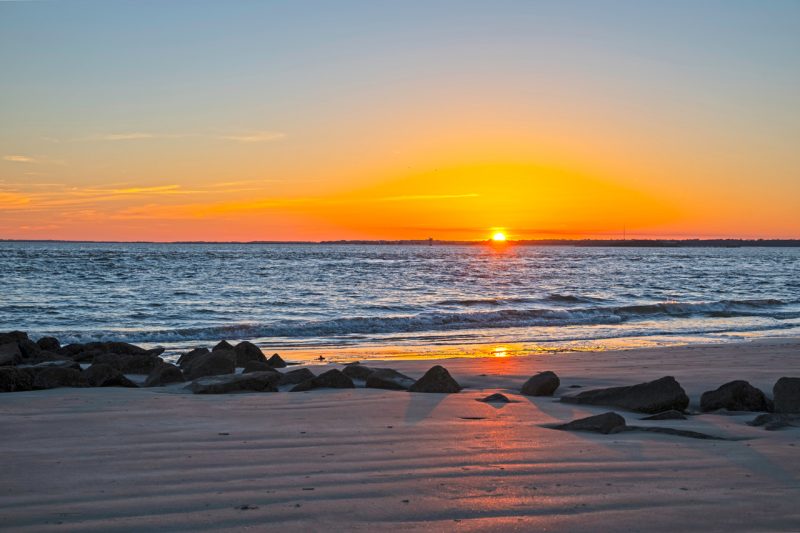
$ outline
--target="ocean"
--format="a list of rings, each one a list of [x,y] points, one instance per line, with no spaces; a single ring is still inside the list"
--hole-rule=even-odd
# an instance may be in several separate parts
[[[0,242],[0,330],[25,330],[34,338],[53,334],[63,343],[114,340],[167,348],[168,354],[199,345],[210,345],[222,339],[253,341],[268,350],[287,350],[306,355],[358,351],[361,357],[487,353],[471,346],[490,346],[489,353],[511,355],[536,351],[723,342],[765,337],[800,336],[800,248],[621,248],[460,245],[161,244]]]

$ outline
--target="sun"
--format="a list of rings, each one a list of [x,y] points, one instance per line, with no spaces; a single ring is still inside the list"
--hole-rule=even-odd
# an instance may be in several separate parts
[[[505,242],[506,240],[506,235],[502,232],[497,232],[492,235],[492,240],[495,242]]]

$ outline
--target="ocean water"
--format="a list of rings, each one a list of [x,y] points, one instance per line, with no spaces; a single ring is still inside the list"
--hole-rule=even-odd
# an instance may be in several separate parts
[[[23,329],[33,336],[54,335],[64,343],[97,340],[121,340],[149,346],[162,345],[173,351],[222,339],[251,339],[268,349],[330,350],[344,348],[418,347],[490,344],[558,348],[609,346],[624,338],[629,344],[715,342],[748,338],[800,335],[800,248],[624,248],[445,246],[172,244],[0,243],[0,330]]]

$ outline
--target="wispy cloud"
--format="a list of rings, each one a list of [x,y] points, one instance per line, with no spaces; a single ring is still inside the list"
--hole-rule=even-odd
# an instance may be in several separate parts
[[[257,143],[278,141],[286,137],[285,133],[272,131],[257,131],[244,134],[218,136],[219,139],[245,143]]]
[[[379,201],[404,201],[427,200],[456,199],[478,197],[480,194],[475,193],[469,193],[465,194],[452,194],[430,195],[416,195],[396,196],[384,197],[375,199]]]
[[[37,161],[34,158],[22,155],[7,155],[2,158],[7,161],[21,163],[33,163]]]

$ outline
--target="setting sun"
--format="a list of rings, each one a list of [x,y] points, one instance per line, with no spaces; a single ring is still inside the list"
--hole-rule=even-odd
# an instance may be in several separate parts
[[[506,241],[506,237],[504,233],[502,232],[497,232],[492,235],[492,240],[496,242],[504,242]]]

